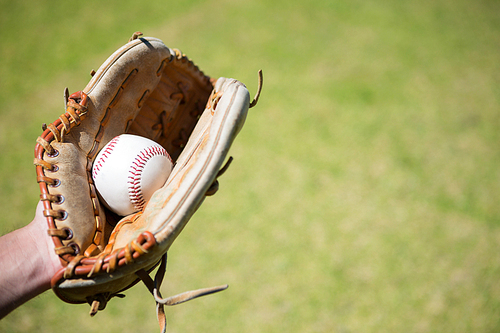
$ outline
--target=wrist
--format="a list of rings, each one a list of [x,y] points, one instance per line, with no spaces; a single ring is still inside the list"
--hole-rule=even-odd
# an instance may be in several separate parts
[[[26,226],[0,237],[0,242],[6,251],[0,251],[0,262],[2,266],[2,274],[0,274],[0,319],[22,304],[47,290],[51,287],[50,282],[53,275],[62,267],[58,257],[54,251],[54,246],[50,238],[47,234],[47,227],[45,219],[43,216],[41,206],[39,205],[36,215],[33,221]]]
[[[50,236],[48,235],[47,230],[48,229],[46,219],[43,215],[43,206],[41,200],[37,206],[35,218],[30,224],[26,226],[29,237],[33,246],[32,252],[36,258],[37,263],[35,264],[40,272],[43,272],[43,279],[48,284],[48,288],[50,288],[50,281],[56,272],[62,268],[61,262],[58,255],[55,253],[54,244]]]

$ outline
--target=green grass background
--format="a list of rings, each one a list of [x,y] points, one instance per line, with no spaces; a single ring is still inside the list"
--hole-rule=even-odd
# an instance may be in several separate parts
[[[180,48],[210,76],[234,77],[247,84],[252,96],[257,89],[257,70],[264,69],[264,89],[258,106],[251,110],[245,126],[230,152],[236,161],[222,178],[218,195],[208,198],[169,251],[169,266],[162,291],[164,296],[196,288],[229,283],[228,291],[167,309],[170,332],[500,332],[500,206],[500,2],[492,0],[322,0],[135,1],[0,0],[0,175],[0,231],[2,235],[31,222],[39,193],[33,165],[33,148],[43,122],[53,122],[63,111],[63,89],[81,90],[90,79],[89,71],[96,68],[136,30],[163,40],[167,46]],[[68,305],[49,291],[19,308],[0,322],[0,332],[101,332],[157,332],[154,302],[145,287],[138,285],[123,299],[113,299],[94,319],[88,316],[89,305]]]

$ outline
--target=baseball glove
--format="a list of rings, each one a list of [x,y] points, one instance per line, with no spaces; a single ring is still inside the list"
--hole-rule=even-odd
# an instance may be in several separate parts
[[[239,81],[227,78],[211,79],[178,50],[166,47],[161,40],[154,38],[141,38],[142,33],[135,33],[128,43],[112,54],[96,72],[92,71],[92,79],[84,89],[71,95],[65,90],[66,112],[50,125],[43,125],[43,134],[37,139],[34,162],[46,219],[48,223],[48,232],[64,267],[52,278],[52,288],[58,297],[69,303],[90,303],[92,316],[104,308],[109,300],[142,280],[156,300],[158,320],[162,331],[167,330],[163,305],[173,305],[225,289],[227,285],[188,292],[164,299],[159,292],[166,266],[166,252],[207,195],[213,195],[218,189],[217,178],[225,171],[231,159],[224,165],[230,146],[243,125],[249,108],[256,104],[262,85],[261,71],[257,95],[251,103],[247,88]],[[139,135],[154,140],[165,148],[174,161],[174,167],[165,185],[155,193],[142,210],[128,216],[117,216],[101,203],[91,176],[92,164],[99,150],[115,137],[125,133]],[[156,275],[152,280],[149,273],[159,265]]]

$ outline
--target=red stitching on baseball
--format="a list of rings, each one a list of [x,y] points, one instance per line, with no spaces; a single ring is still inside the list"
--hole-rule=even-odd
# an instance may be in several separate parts
[[[135,160],[132,163],[131,169],[128,174],[130,174],[128,184],[129,182],[129,197],[134,207],[139,210],[143,209],[146,203],[144,199],[140,184],[141,180],[142,172],[148,160],[155,156],[167,156],[172,163],[171,158],[167,152],[163,147],[155,146],[151,146],[153,147],[148,147],[143,150],[137,155]]]
[[[98,160],[94,162],[93,172],[93,176],[94,180],[96,178],[98,173],[111,152],[112,152],[116,145],[119,140],[119,136],[118,136],[114,138],[113,138],[104,149],[99,159],[100,160]]]

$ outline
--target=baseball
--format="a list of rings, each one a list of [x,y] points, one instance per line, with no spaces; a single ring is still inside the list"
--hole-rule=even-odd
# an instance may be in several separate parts
[[[159,189],[164,185],[172,170],[173,163],[170,156],[164,148],[156,142],[141,136],[122,134],[112,139],[98,154],[93,164],[92,171],[92,177],[96,188],[102,202],[111,210],[121,216],[125,216],[133,213],[142,210],[155,191]]]

